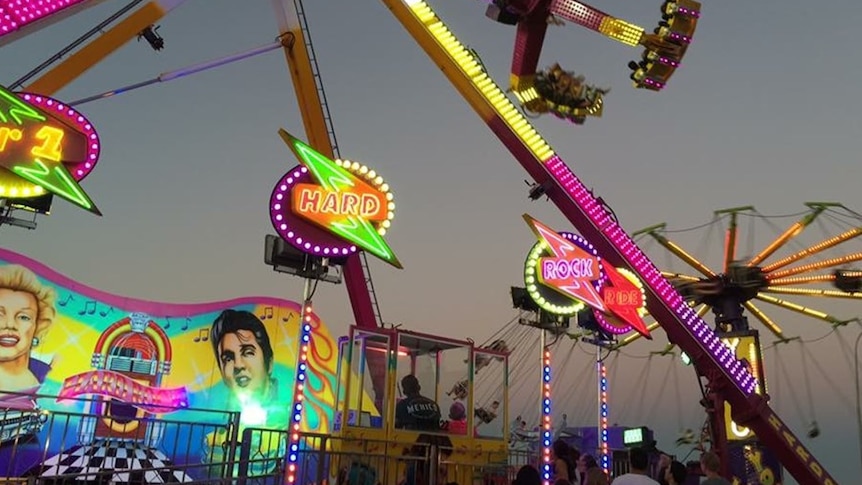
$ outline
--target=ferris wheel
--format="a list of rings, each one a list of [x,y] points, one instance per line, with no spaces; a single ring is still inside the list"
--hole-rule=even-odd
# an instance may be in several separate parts
[[[862,215],[839,203],[829,202],[807,202],[801,212],[778,216],[764,215],[751,206],[716,210],[711,221],[688,229],[672,230],[664,223],[648,227],[634,234],[657,262],[665,260],[663,274],[696,310],[701,317],[713,314],[717,334],[730,334],[758,330],[776,338],[762,347],[770,350],[771,393],[780,402],[779,392],[784,391],[807,427],[809,438],[816,438],[820,433],[816,415],[812,376],[828,385],[831,393],[849,411],[853,406],[852,399],[833,373],[825,370],[811,344],[835,336],[849,369],[853,368],[853,350],[839,330],[853,323],[862,323]],[[798,366],[798,377],[788,370],[791,366],[781,356],[782,344],[796,344],[793,348],[794,366]],[[637,340],[641,335],[633,334],[622,339],[613,347],[619,349]],[[647,327],[651,330],[658,328],[658,322]],[[697,250],[686,249],[696,244]],[[722,241],[721,250],[714,249]],[[664,352],[670,352],[670,342]]]
[[[805,210],[795,214],[776,216],[763,215],[751,206],[717,210],[712,221],[691,229],[671,230],[663,223],[649,227],[635,233],[640,240],[652,239],[674,259],[663,273],[683,296],[704,315],[711,311],[715,316],[716,330],[731,331],[747,329],[749,316],[782,342],[791,338],[773,314],[774,310],[800,315],[834,326],[842,326],[858,320],[861,308],[857,305],[835,304],[839,301],[862,302],[862,216],[839,203],[807,202]],[[722,225],[724,245],[720,259],[708,254],[701,258],[671,239],[706,230],[705,242],[716,241],[715,228]],[[762,238],[757,225],[767,226],[778,235],[770,238]],[[748,231],[742,231],[743,217],[748,219]],[[632,335],[621,342],[628,343],[639,337]],[[776,220],[793,220],[782,227]],[[686,264],[683,269],[676,269],[680,262]]]

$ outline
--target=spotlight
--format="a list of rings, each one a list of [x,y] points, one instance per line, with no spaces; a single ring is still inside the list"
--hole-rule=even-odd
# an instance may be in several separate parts
[[[142,37],[147,41],[154,50],[159,51],[164,48],[164,39],[156,32],[161,26],[156,26],[150,25],[138,34],[138,42]]]
[[[538,305],[534,302],[525,288],[517,287],[512,286],[510,291],[514,308],[526,311],[535,312],[539,311]]]
[[[551,185],[550,181],[547,181],[541,184],[531,184],[525,180],[525,182],[530,188],[528,194],[529,199],[536,201],[546,194],[547,190]]]

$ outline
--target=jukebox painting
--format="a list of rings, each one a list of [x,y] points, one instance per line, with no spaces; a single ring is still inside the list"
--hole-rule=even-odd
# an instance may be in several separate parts
[[[291,301],[262,297],[193,304],[160,303],[117,296],[78,283],[23,255],[0,249],[0,479],[15,477],[78,477],[93,473],[106,482],[184,482],[236,474],[229,466],[252,443],[258,456],[264,451],[271,459],[260,473],[272,473],[285,445],[275,432],[287,430],[288,420],[285,403],[292,401],[299,336],[300,305]],[[308,354],[302,430],[326,432],[332,418],[336,364],[335,345],[329,330],[315,313]],[[251,429],[273,431],[265,438],[241,439]]]

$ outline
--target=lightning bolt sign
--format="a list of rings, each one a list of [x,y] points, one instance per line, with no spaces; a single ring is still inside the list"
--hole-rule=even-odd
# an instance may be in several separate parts
[[[530,291],[532,275],[541,283],[568,298],[582,302],[593,308],[600,324],[613,333],[625,333],[631,328],[650,339],[649,331],[642,319],[640,313],[644,305],[644,298],[640,287],[627,277],[627,272],[602,263],[596,251],[586,240],[574,234],[557,232],[526,214],[524,218],[538,239],[541,246],[535,246],[527,261],[528,291]],[[556,309],[544,307],[554,313]],[[609,321],[622,322],[613,325]],[[541,307],[542,301],[536,300]],[[539,257],[542,253],[548,256]],[[538,298],[531,293],[532,298]]]
[[[602,269],[599,257],[563,238],[559,234],[540,222],[525,214],[523,217],[536,235],[540,242],[544,242],[552,256],[540,258],[538,276],[541,282],[568,297],[581,301],[602,312],[606,312],[606,306],[593,282],[602,280]]]
[[[393,216],[391,197],[382,179],[366,168],[359,169],[359,164],[339,160],[333,161],[283,129],[278,133],[308,170],[316,184],[296,184],[291,193],[292,212],[348,242],[374,255],[397,268],[403,267],[383,237],[385,230]],[[356,167],[360,174],[351,173],[350,167]]]
[[[637,286],[611,265],[604,266],[607,283],[602,289],[603,299],[609,312],[617,317],[645,337],[651,339],[650,333],[639,312],[644,304],[643,294]]]
[[[84,117],[54,100],[42,97],[34,97],[54,108],[61,107],[63,112],[55,114],[50,110],[43,110],[25,100],[33,95],[25,95],[24,99],[0,86],[0,167],[6,170],[0,173],[0,196],[30,197],[49,192],[59,196],[97,215],[102,215],[94,203],[77,182],[92,170],[98,155],[98,137]],[[70,112],[75,114],[75,120],[90,131],[88,135],[70,123]],[[69,167],[81,167],[75,169],[74,176]]]

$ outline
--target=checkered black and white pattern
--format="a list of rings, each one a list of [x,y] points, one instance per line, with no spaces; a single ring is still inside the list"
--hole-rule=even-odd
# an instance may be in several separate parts
[[[134,442],[110,441],[98,441],[91,445],[75,447],[45,461],[33,475],[45,478],[73,475],[77,480],[119,483],[178,483],[194,481],[184,471],[175,469],[167,456],[157,449],[149,448]],[[92,475],[100,471],[102,475]]]

